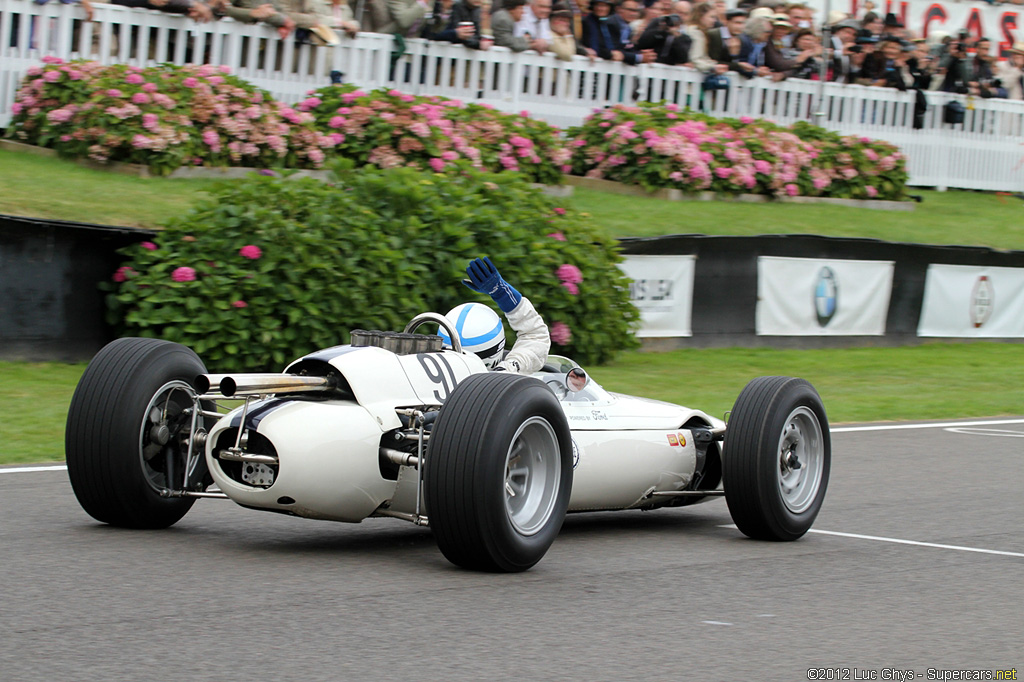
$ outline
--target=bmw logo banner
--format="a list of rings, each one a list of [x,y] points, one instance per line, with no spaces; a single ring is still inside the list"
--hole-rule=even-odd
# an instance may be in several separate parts
[[[768,336],[884,336],[894,271],[894,261],[836,260],[762,256],[758,258],[758,299],[756,309],[756,334]]]
[[[1024,338],[1024,268],[974,266],[943,264],[930,264],[927,271],[922,309],[917,336],[927,337],[994,338]]]

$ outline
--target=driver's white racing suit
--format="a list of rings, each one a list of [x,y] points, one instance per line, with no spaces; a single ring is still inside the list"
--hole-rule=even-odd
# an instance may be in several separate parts
[[[505,371],[527,375],[539,371],[546,361],[550,347],[550,338],[548,328],[529,300],[524,296],[515,308],[505,314],[510,325],[517,335],[515,343],[504,359],[496,365],[494,371]]]

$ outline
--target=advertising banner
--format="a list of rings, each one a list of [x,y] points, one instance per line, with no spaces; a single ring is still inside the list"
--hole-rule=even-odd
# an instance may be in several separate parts
[[[1024,268],[990,267],[938,264],[932,264],[928,267],[921,315],[917,335],[924,337],[1014,338],[1024,337]]]
[[[756,310],[756,334],[767,336],[813,336],[884,335],[894,270],[894,261],[835,260],[776,257],[758,257],[758,298]]]
[[[620,267],[633,281],[630,287],[631,300],[641,313],[641,326],[636,336],[642,338],[667,337],[688,337],[692,335],[691,317],[695,261],[695,255],[627,255]]]
[[[883,18],[888,13],[892,13],[917,37],[927,38],[932,32],[940,31],[954,37],[960,29],[966,29],[972,37],[988,37],[992,42],[992,53],[1004,57],[1014,41],[1024,41],[1024,6],[1009,4],[990,4],[979,2],[958,2],[954,0],[885,0],[868,3],[864,0],[833,0],[830,4],[830,9],[846,13],[859,20],[869,7]],[[815,9],[814,22],[817,28],[825,19],[826,0],[808,0],[807,5]]]

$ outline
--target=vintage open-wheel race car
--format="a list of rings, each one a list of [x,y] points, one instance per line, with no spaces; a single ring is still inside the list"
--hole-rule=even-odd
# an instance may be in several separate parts
[[[121,338],[110,343],[93,358],[74,393],[67,420],[66,459],[74,492],[85,511],[102,523],[133,528],[165,528],[180,520],[198,498],[228,498],[245,507],[317,519],[353,522],[380,515],[429,526],[444,557],[464,568],[497,571],[525,571],[542,558],[558,534],[566,513],[684,506],[724,496],[735,525],[750,538],[794,541],[809,530],[822,504],[829,478],[831,449],[827,418],[821,399],[809,382],[793,377],[757,377],[742,390],[726,423],[701,411],[664,402],[607,392],[571,359],[550,355],[543,370],[531,376],[489,371],[475,354],[463,351],[445,316],[427,312],[414,318],[402,333],[353,331],[351,343],[304,355],[279,374],[209,374],[199,356],[183,345],[150,338]],[[443,348],[440,336],[413,333],[428,322],[446,330],[453,348]]]

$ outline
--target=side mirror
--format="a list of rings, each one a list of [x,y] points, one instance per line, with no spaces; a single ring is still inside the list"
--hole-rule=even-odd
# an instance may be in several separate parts
[[[585,371],[579,367],[575,367],[567,372],[566,379],[566,385],[571,392],[577,392],[583,390],[588,383],[589,379]]]

